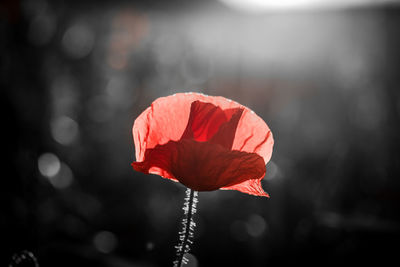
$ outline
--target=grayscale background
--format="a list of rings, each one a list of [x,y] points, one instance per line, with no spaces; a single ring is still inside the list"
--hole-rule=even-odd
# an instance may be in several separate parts
[[[268,164],[263,186],[270,195],[270,200],[231,191],[200,192],[196,217],[197,226],[188,266],[331,266],[376,264],[382,266],[399,264],[400,218],[400,87],[400,7],[396,1],[328,1],[331,5],[314,4],[294,7],[286,0],[287,7],[260,7],[249,9],[226,0],[114,1],[9,0],[0,2],[0,88],[1,98],[2,164],[0,190],[0,266],[9,266],[12,257],[24,250],[32,251],[41,266],[76,266],[131,267],[172,266],[183,210],[184,186],[154,176],[134,172],[129,164],[135,160],[131,130],[135,118],[156,98],[179,92],[193,91],[230,98],[250,108],[266,121],[274,134],[275,144],[272,159]],[[15,266],[35,266],[27,261]]]

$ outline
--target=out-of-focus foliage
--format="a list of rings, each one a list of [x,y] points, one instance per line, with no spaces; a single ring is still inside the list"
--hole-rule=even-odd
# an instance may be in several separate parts
[[[263,186],[272,198],[264,199],[228,191],[200,193],[194,242],[189,256],[192,266],[281,266],[286,264],[326,266],[353,263],[378,262],[382,264],[398,260],[395,253],[400,234],[399,200],[400,192],[400,136],[399,131],[400,101],[398,69],[400,40],[400,10],[394,6],[313,11],[272,12],[254,15],[233,11],[216,1],[173,1],[168,4],[155,1],[6,1],[0,4],[0,75],[3,145],[3,153],[0,218],[1,265],[6,266],[14,254],[24,250],[33,251],[41,266],[168,266],[173,262],[185,189],[178,184],[132,171],[130,164],[135,158],[131,129],[134,120],[155,98],[183,91],[194,91],[231,98],[251,108],[268,123],[275,136],[274,151]]]

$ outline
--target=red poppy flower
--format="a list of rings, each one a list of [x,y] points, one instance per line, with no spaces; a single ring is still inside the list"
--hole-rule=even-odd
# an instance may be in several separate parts
[[[137,162],[131,163],[134,169],[141,172],[156,174],[168,179],[179,182],[196,191],[210,191],[220,189],[236,190],[253,195],[268,196],[261,187],[261,179],[265,176],[266,170],[265,165],[270,160],[274,141],[270,130],[266,123],[252,111],[236,102],[222,97],[191,93],[181,93],[170,96],[159,98],[136,119],[133,128],[133,136],[135,145]]]

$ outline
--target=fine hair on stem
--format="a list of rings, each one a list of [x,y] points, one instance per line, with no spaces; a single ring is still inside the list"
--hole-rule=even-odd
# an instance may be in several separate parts
[[[185,256],[190,250],[190,245],[193,244],[194,229],[196,225],[193,219],[193,215],[195,214],[197,210],[198,196],[198,192],[191,189],[187,188],[186,192],[186,196],[184,200],[183,211],[184,209],[184,217],[182,220],[182,231],[179,232],[179,242],[176,247],[176,259],[173,263],[173,267],[180,267],[184,264],[187,264],[188,260]]]

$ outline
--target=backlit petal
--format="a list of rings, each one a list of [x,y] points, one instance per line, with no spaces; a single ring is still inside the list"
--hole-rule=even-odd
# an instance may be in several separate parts
[[[250,109],[226,98],[193,93],[182,93],[171,96],[163,97],[158,99],[136,119],[132,130],[135,144],[136,158],[137,162],[131,163],[134,169],[141,172],[155,174],[179,182],[197,191],[207,191],[219,189],[234,190],[259,196],[268,196],[261,187],[261,180],[265,174],[265,164],[270,160],[274,142],[272,134],[267,124]]]
[[[148,174],[152,168],[155,170],[164,170],[162,177],[176,179],[181,183],[194,190],[199,191],[209,191],[216,190],[222,187],[230,187],[248,180],[261,179],[265,173],[265,164],[263,159],[255,153],[251,153],[229,150],[219,145],[212,144],[207,142],[198,142],[193,140],[185,139],[177,142],[171,141],[164,145],[160,145],[146,152],[146,161],[132,164],[135,169]],[[258,195],[263,195],[261,191]],[[250,193],[256,194],[255,191]]]
[[[137,171],[147,174],[156,174],[168,179],[172,180],[177,181],[171,172],[171,169],[173,157],[176,157],[177,151],[176,142],[171,141],[164,145],[159,145],[152,149],[148,149],[145,154],[144,161],[140,162],[133,162],[132,167]]]
[[[235,150],[257,153],[264,158],[265,163],[268,163],[272,155],[274,141],[272,133],[266,123],[252,111],[246,108],[243,113],[240,121],[238,125],[232,149]]]
[[[217,144],[221,145],[222,146],[227,149],[231,149],[234,141],[235,139],[237,127],[243,112],[243,109],[239,108],[235,108],[237,109],[229,109],[228,111],[233,113],[230,120],[221,125],[217,133],[211,138],[210,143]]]
[[[225,190],[236,190],[245,193],[258,196],[262,196],[269,197],[269,194],[264,191],[261,185],[261,182],[262,178],[258,179],[251,179],[232,186],[223,187],[220,189]]]
[[[271,158],[273,143],[274,143],[271,131],[264,121],[248,108],[234,101],[218,96],[211,96],[195,93],[181,93],[170,96],[159,98],[136,119],[132,130],[135,144],[136,156],[137,161],[143,161],[146,149],[153,148],[159,144],[166,144],[169,140],[177,141],[181,138],[187,126],[189,118],[192,103],[195,101],[200,101],[212,104],[222,109],[227,115],[226,110],[239,108],[243,109],[243,113],[238,123],[232,148],[234,150],[249,152],[255,152],[264,158],[266,164]]]
[[[193,139],[197,141],[208,141],[218,130],[220,126],[229,120],[222,109],[210,103],[205,103],[200,101],[196,101],[191,104],[191,109],[189,118],[186,129],[181,138],[182,139]]]

